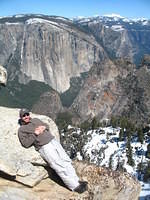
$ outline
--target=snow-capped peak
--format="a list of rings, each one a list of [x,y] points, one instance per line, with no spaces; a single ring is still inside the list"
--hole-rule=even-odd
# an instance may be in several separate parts
[[[101,15],[96,15],[89,17],[87,17],[79,16],[72,19],[76,21],[80,21],[80,23],[83,23],[88,22],[92,20],[99,20],[97,21],[105,19],[105,21],[114,21],[125,20],[125,18],[127,22],[129,20],[124,17],[118,14],[111,13],[113,14],[107,14],[100,16]]]
[[[73,18],[74,19],[78,19],[79,20],[84,18],[88,18],[84,16],[78,16]]]
[[[113,13],[111,14],[106,14],[102,16],[106,17],[117,18],[121,18],[122,19],[126,17],[122,17],[122,16],[118,14]]]
[[[141,18],[135,18],[132,20],[136,22],[141,21],[148,21],[148,19],[143,17]]]

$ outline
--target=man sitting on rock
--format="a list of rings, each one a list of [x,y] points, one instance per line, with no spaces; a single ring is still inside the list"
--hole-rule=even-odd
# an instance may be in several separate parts
[[[28,109],[21,109],[19,113],[20,117],[20,127],[18,130],[18,136],[21,143],[23,147],[28,148],[32,146],[32,144],[35,148],[40,154],[45,161],[49,164],[51,168],[55,170],[56,172],[61,178],[66,185],[70,190],[75,191],[79,193],[82,193],[87,190],[87,182],[85,181],[79,181],[79,178],[76,173],[75,170],[72,165],[71,160],[61,145],[50,132],[47,124],[36,118],[32,118],[31,119],[30,114]]]

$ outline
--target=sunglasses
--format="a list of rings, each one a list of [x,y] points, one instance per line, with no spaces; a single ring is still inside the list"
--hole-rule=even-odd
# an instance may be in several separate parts
[[[22,117],[29,116],[29,113],[24,113]]]

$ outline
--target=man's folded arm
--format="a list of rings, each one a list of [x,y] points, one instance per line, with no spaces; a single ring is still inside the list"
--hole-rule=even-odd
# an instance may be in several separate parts
[[[19,131],[18,130],[18,134],[19,140],[21,143],[23,147],[28,148],[31,146],[32,146],[32,145],[34,142],[36,138],[35,134],[27,134],[23,132]]]

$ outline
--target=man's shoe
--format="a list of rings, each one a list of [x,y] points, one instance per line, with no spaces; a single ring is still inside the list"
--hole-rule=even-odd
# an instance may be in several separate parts
[[[80,193],[80,194],[86,191],[87,191],[88,187],[88,182],[84,181],[79,181],[80,185],[79,183],[79,187],[78,185],[74,190],[76,192]]]

